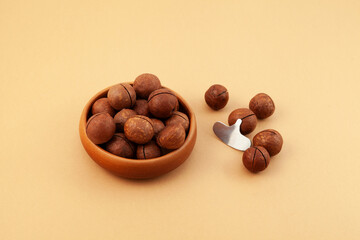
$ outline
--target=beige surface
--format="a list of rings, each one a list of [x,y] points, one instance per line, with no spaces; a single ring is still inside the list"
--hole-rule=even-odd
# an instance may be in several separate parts
[[[208,1],[149,1],[145,3],[129,1],[2,1],[0,3],[0,145],[0,239],[278,239],[358,239],[360,232],[360,172],[359,136],[360,22],[360,1]],[[131,81],[142,72],[156,73],[164,84],[176,90],[192,104],[198,119],[198,140],[192,155],[180,168],[161,178],[150,181],[131,181],[118,178],[104,171],[91,160],[81,146],[78,134],[78,121],[83,107],[89,98],[99,90],[118,82]],[[272,117],[259,123],[255,132],[272,127],[282,133],[284,140],[283,152],[273,158],[267,170],[257,175],[249,174],[242,165],[241,153],[226,146],[216,139],[211,129],[214,120],[226,121],[229,113],[237,107],[246,107],[250,98],[258,92],[265,92],[273,96],[277,109]],[[204,103],[203,94],[212,83],[221,83],[229,89],[230,101],[223,111],[213,112]]]

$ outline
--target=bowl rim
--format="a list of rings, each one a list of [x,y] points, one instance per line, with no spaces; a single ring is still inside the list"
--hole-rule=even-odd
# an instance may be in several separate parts
[[[156,158],[146,159],[133,159],[121,157],[116,155],[109,152],[97,145],[92,142],[87,136],[86,131],[86,127],[87,119],[91,109],[91,107],[96,100],[105,96],[110,88],[119,84],[126,83],[132,85],[134,82],[122,82],[105,88],[97,93],[92,97],[87,102],[81,114],[79,126],[80,137],[82,141],[86,141],[89,145],[90,144],[92,149],[95,149],[100,152],[104,155],[112,159],[112,161],[119,161],[128,163],[136,165],[149,164],[157,162],[166,161],[174,156],[175,156],[189,145],[191,144],[191,139],[196,137],[196,120],[195,115],[193,111],[190,106],[183,97],[176,92],[169,88],[163,85],[161,85],[162,88],[166,88],[173,92],[178,99],[179,103],[184,107],[189,118],[190,123],[189,128],[184,144],[179,148],[171,152]]]

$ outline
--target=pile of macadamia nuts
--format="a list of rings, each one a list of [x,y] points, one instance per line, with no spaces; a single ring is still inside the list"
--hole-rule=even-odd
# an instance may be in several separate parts
[[[278,154],[281,150],[283,143],[283,139],[280,133],[273,129],[268,129],[260,132],[255,135],[252,142],[253,146],[247,149],[244,153],[242,158],[244,166],[250,171],[254,173],[265,170],[270,162],[270,157]],[[228,117],[228,124],[232,125],[239,119],[243,120],[239,130],[244,136],[254,131],[256,127],[258,119],[264,119],[269,117],[275,112],[275,105],[270,96],[264,93],[259,93],[252,98],[249,103],[249,108],[239,108],[232,111]],[[227,90],[223,85],[215,84],[208,89],[205,94],[205,100],[208,106],[214,110],[218,110],[224,108],[229,99],[229,94]]]
[[[169,89],[162,87],[160,80],[153,74],[146,73],[137,77],[132,85],[127,83],[121,83],[111,87],[107,93],[107,97],[101,98],[95,101],[91,109],[92,116],[87,120],[86,131],[88,137],[93,143],[98,145],[111,153],[121,157],[133,159],[149,159],[159,157],[181,147],[184,144],[190,123],[187,115],[179,110],[179,102],[175,94]]]

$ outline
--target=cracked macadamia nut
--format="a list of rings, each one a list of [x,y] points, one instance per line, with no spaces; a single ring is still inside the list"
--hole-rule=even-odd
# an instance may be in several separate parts
[[[178,100],[176,96],[170,90],[163,88],[161,89],[155,90],[155,91],[151,93],[148,99],[149,109],[152,115],[158,118],[166,118],[170,117],[173,113],[175,111],[176,111],[179,106]]]
[[[155,118],[151,118],[152,122],[153,122],[154,132],[154,136],[156,136],[159,132],[165,128],[165,124],[160,120]]]
[[[259,93],[250,100],[249,107],[255,114],[258,117],[256,118],[262,119],[266,118],[270,116],[274,113],[275,109],[275,106],[273,101],[271,98],[271,97],[264,93]]]
[[[124,108],[130,108],[134,106],[136,99],[136,94],[134,88],[129,84],[125,83],[121,83],[111,87],[108,92],[108,97],[110,105],[115,109],[119,111],[120,110]]]
[[[154,75],[149,73],[145,73],[140,75],[135,79],[133,86],[136,93],[139,97],[144,99],[148,99],[149,95],[154,91],[161,88],[161,83],[157,76]]]
[[[270,158],[269,154],[266,149],[260,146],[254,146],[256,147],[251,147],[246,150],[243,154],[242,160],[245,167],[251,172],[255,173],[261,171],[262,171],[267,167],[270,162]]]
[[[181,125],[167,125],[157,136],[157,143],[160,147],[171,150],[180,148],[184,143],[186,135],[185,130]]]
[[[229,125],[234,125],[237,119],[241,119],[242,121],[240,128],[241,133],[245,135],[251,133],[256,127],[257,123],[257,119],[254,113],[250,110],[246,108],[239,108],[230,113],[228,120]]]
[[[114,120],[113,119],[108,113],[98,113],[89,118],[87,122],[86,131],[87,135],[91,141],[95,144],[101,144],[106,142],[110,140],[114,134],[116,129]]]
[[[101,98],[97,100],[96,100],[94,104],[92,106],[92,114],[94,115],[98,113],[104,112],[108,113],[113,117],[115,114],[116,113],[114,108],[112,108],[108,100],[108,98]]]
[[[136,100],[136,101],[135,105],[133,109],[135,110],[138,115],[143,115],[149,117],[150,114],[149,109],[149,108],[147,100],[143,99],[139,99],[141,100]]]
[[[150,141],[150,142],[144,145],[138,145],[136,155],[137,155],[137,159],[149,159],[159,157],[161,156],[161,150],[159,146],[157,145],[155,141]]]
[[[219,110],[225,107],[229,99],[229,94],[227,90],[224,86],[218,84],[214,84],[216,85],[213,85],[206,91],[205,96],[205,100],[208,106],[214,110]]]
[[[260,132],[256,134],[253,138],[253,145],[256,146],[261,146],[265,148],[269,153],[270,156],[273,156],[277,154],[281,151],[283,143],[283,139],[280,133],[277,131],[273,129],[268,129]]]
[[[126,158],[132,158],[134,157],[135,149],[136,149],[134,143],[133,143],[126,139],[125,135],[122,133],[115,133],[114,135],[109,142],[107,142],[105,146],[105,150],[115,155]]]
[[[133,110],[131,109],[123,109],[117,113],[114,117],[114,119],[116,126],[116,131],[121,132],[125,131],[124,130],[124,125],[125,123],[129,118],[134,116],[138,114]]]
[[[137,115],[128,119],[125,123],[124,128],[124,132],[127,139],[138,144],[143,144],[147,143],[153,138],[154,134],[153,124],[151,120],[147,117],[141,115]]]
[[[173,113],[173,114],[170,118],[166,120],[165,124],[168,125],[175,124],[179,124],[184,127],[185,131],[188,131],[189,127],[189,119],[187,115],[181,112],[177,111]]]

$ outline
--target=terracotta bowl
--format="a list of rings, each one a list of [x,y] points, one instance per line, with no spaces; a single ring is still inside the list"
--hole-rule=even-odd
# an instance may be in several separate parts
[[[108,87],[98,93],[88,101],[81,115],[79,127],[80,137],[82,144],[89,156],[98,164],[105,169],[119,176],[134,179],[144,179],[157,177],[173,170],[183,163],[188,158],[192,151],[196,141],[197,129],[195,116],[190,106],[180,95],[173,91],[173,92],[177,97],[179,101],[181,110],[189,116],[190,126],[185,142],[182,147],[178,149],[160,157],[146,160],[128,159],[117,156],[106,151],[97,145],[90,141],[86,134],[86,124],[87,120],[91,114],[91,107],[97,99],[108,96],[106,95],[110,87]]]

